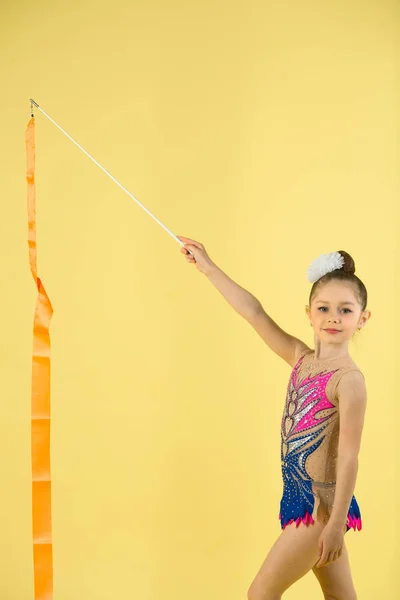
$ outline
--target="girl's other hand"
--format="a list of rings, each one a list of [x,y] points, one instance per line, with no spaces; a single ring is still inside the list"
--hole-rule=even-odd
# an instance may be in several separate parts
[[[203,245],[203,244],[189,238],[186,238],[181,236],[177,236],[179,240],[183,242],[185,246],[181,248],[181,252],[186,258],[187,262],[195,264],[197,269],[204,274],[207,275],[211,272],[212,268],[216,266],[215,265],[208,255]],[[189,252],[189,249],[192,253],[192,256]]]
[[[328,523],[325,527],[320,536],[318,544],[319,559],[315,565],[318,568],[331,564],[341,556],[344,543],[344,532],[338,527],[333,527]]]

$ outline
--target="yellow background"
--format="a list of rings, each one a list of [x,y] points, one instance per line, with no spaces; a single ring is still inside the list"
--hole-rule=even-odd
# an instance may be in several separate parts
[[[304,309],[310,289],[305,270],[318,254],[343,249],[355,257],[356,271],[368,288],[372,319],[348,349],[367,377],[369,400],[355,493],[363,516],[364,531],[345,535],[360,600],[399,598],[398,449],[398,353],[399,260],[398,163],[398,13],[396,3],[387,0],[320,2],[289,0],[228,1],[38,2],[10,2],[1,7],[1,131],[2,417],[0,421],[1,514],[0,597],[5,600],[32,599],[33,582],[31,523],[30,406],[32,326],[36,294],[28,263],[24,131],[29,118],[30,96],[173,232],[202,241],[213,260],[238,283],[250,290],[283,328],[312,346],[313,338]],[[245,600],[248,588],[280,530],[278,515],[282,487],[280,471],[280,422],[290,367],[271,351],[200,273],[180,255],[180,245],[79,151],[45,116],[36,111],[38,254],[39,272],[55,309],[52,325],[52,437],[54,600],[114,600],[119,597],[146,600]],[[284,594],[288,600],[323,597],[311,572]]]

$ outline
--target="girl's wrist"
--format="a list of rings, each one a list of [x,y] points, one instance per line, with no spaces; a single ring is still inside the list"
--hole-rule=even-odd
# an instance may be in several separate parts
[[[211,262],[209,266],[204,270],[204,274],[209,278],[219,269],[215,263]]]
[[[340,519],[337,517],[331,515],[328,522],[330,526],[332,529],[336,529],[342,531],[344,526],[346,525],[347,518],[345,519]]]

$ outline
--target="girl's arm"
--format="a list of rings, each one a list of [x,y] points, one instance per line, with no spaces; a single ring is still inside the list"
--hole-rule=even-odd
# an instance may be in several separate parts
[[[205,273],[209,280],[238,314],[247,320],[251,320],[254,315],[261,309],[261,305],[259,301],[255,296],[231,279],[231,278],[215,264]]]
[[[188,262],[196,264],[196,268],[203,273],[238,314],[247,320],[272,351],[285,360],[292,368],[299,353],[308,347],[302,341],[286,332],[266,313],[258,299],[252,294],[234,281],[212,261],[205,249],[203,244],[189,238],[177,236],[185,245],[180,249]]]
[[[181,251],[185,256],[187,261],[196,265],[197,270],[204,274],[215,287],[238,314],[247,320],[251,319],[261,306],[259,300],[252,294],[235,282],[214,263],[208,254],[203,244],[192,239],[181,236],[177,236],[180,241],[184,243]]]
[[[293,367],[295,363],[297,354],[303,350],[309,348],[303,342],[285,331],[266,313],[258,299],[249,292],[236,283],[218,267],[214,265],[207,275],[209,280],[225,298],[228,302],[241,316],[245,318],[272,351],[286,361],[289,365]]]
[[[329,522],[332,526],[336,526],[341,529],[346,524],[348,511],[354,491],[358,469],[358,456],[360,448],[367,401],[367,394],[364,376],[358,371],[352,371],[343,375],[338,385],[337,392],[339,403],[339,416],[340,420],[339,441],[336,487],[334,504]]]

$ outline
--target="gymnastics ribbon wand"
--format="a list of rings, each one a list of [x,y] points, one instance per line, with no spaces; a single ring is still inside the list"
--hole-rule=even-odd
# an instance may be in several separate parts
[[[28,190],[27,200],[28,216],[28,243],[30,268],[38,291],[33,330],[32,382],[31,389],[31,437],[32,471],[32,516],[35,600],[53,600],[52,524],[51,517],[51,479],[50,456],[50,426],[51,422],[50,401],[50,339],[49,330],[53,309],[42,282],[37,274],[35,159],[35,129],[34,106],[43,114],[109,177],[178,242],[182,246],[186,245],[175,235],[97,161],[43,110],[34,100],[30,98],[31,106],[31,118],[28,124],[25,135],[27,164],[26,175]]]

